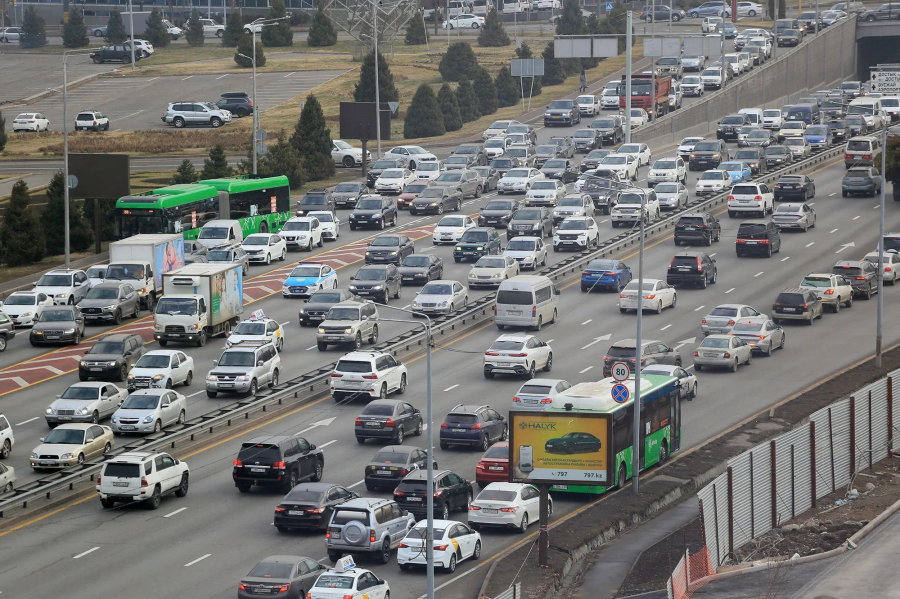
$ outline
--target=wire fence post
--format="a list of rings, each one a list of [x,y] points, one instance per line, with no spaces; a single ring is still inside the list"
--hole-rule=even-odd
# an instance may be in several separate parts
[[[770,441],[771,465],[771,470],[770,474],[771,478],[771,515],[772,527],[776,528],[778,524],[777,517],[777,484],[776,447],[775,440]]]
[[[851,396],[849,400],[850,406],[850,454],[851,458],[850,469],[850,474],[851,482],[856,473],[856,423],[855,416],[856,408],[855,410],[856,403],[855,396]]]
[[[733,560],[734,552],[734,517],[733,494],[733,470],[731,466],[728,466],[727,471],[727,482],[728,504],[728,527],[729,553]]]
[[[816,422],[813,420],[810,421],[810,466],[811,488],[811,506],[814,510],[817,506],[816,463]]]

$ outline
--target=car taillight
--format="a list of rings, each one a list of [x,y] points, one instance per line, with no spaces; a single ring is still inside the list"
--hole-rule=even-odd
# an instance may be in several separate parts
[[[808,307],[808,304],[805,303],[803,306],[804,309],[808,309],[809,305]]]
[[[398,548],[409,548],[409,545],[405,543],[401,542],[398,546]]]
[[[513,354],[508,354],[509,357],[527,357],[527,354],[525,353],[517,353]]]
[[[478,506],[474,505],[470,505],[469,510],[472,511],[480,511],[482,508]]]
[[[493,356],[499,356],[499,353],[495,352],[488,351],[484,353],[486,354],[484,355]]]
[[[725,351],[724,358],[729,358],[731,357],[730,353],[726,352]]]
[[[236,467],[243,467],[243,464],[241,460],[239,459],[235,459],[233,462],[233,466]]]
[[[833,295],[834,293],[834,289],[829,289],[824,292],[827,295]]]
[[[444,421],[441,425],[441,428],[444,429],[448,429],[449,427],[449,425],[445,422]]]
[[[701,272],[703,272],[703,268],[700,261],[699,257],[696,258],[696,259],[698,271]]]
[[[754,200],[761,201],[763,199],[762,196],[758,195],[754,197]]]
[[[729,200],[733,200],[736,198],[732,195],[729,195],[727,199]]]
[[[535,317],[536,315],[536,306],[533,306],[532,309],[532,317]]]
[[[276,592],[288,592],[290,588],[290,583],[283,583],[280,587],[276,587]]]
[[[239,590],[246,590],[245,584],[241,583],[239,585]]]
[[[582,272],[582,276],[587,276],[591,274],[591,272],[586,270]]]
[[[479,430],[483,427],[481,427],[481,423],[476,423],[470,427],[470,430]]]
[[[694,351],[693,354],[694,357],[697,357],[699,355],[697,351]]]
[[[374,380],[378,378],[377,374],[372,373],[372,374],[363,375],[362,378],[368,380]]]
[[[550,398],[544,398],[540,400],[541,405],[542,404],[548,404],[552,403],[552,399]]]
[[[384,425],[390,427],[391,427],[395,426],[395,422],[392,418],[388,418],[385,422]]]
[[[621,294],[620,292],[619,297],[621,298],[625,298],[628,297],[624,294]]]
[[[376,533],[374,529],[370,529],[370,542],[372,543],[376,542]]]
[[[142,476],[141,479],[141,487],[149,487],[148,482],[145,476]]]
[[[252,101],[249,101],[248,104],[248,106],[252,106],[254,105]]]
[[[405,496],[405,492],[395,489],[394,492],[394,496],[396,497],[400,497]]]
[[[768,239],[762,239],[757,241],[759,242],[757,243],[764,244],[768,244],[770,243]]]
[[[701,324],[707,324],[707,321],[704,317],[701,322],[703,323]]]
[[[645,298],[643,299],[651,299],[649,300],[655,299],[655,294],[651,294],[643,297]]]
[[[872,155],[870,153],[869,155],[865,155],[864,154],[863,159],[870,160],[872,159]]]
[[[435,545],[434,548],[435,549],[439,551],[443,551],[447,549],[448,545],[447,544],[443,544],[441,545]]]
[[[327,534],[325,535],[326,539],[328,539],[332,538],[330,531],[325,533]]]
[[[863,276],[857,276],[856,275],[855,280],[865,280],[865,277]]]
[[[283,461],[278,461],[273,464],[273,468],[276,469],[285,469],[287,464]]]
[[[518,507],[507,507],[503,508],[499,509],[500,512],[509,513],[513,513],[517,511]]]
[[[409,470],[405,468],[400,468],[398,472],[400,476],[405,476],[407,473],[408,475]]]
[[[739,238],[737,238],[736,241],[737,244],[745,244],[746,242],[746,240]]]
[[[276,514],[277,513],[281,513],[286,511],[286,508],[285,508],[281,506],[277,506],[275,509]]]
[[[355,426],[361,426],[362,424],[360,417],[357,417],[355,420]]]
[[[333,373],[331,375],[332,378],[341,378],[342,376],[341,374]]]
[[[99,486],[101,483],[101,479],[102,479],[101,475],[98,474],[97,479],[97,485]]]
[[[516,403],[521,403],[521,399],[519,397],[515,396],[512,399],[513,402]]]
[[[891,267],[887,266],[884,268],[884,272],[891,272]]]

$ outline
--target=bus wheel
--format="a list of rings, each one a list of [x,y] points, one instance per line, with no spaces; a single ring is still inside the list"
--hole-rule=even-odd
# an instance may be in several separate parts
[[[617,482],[619,488],[624,488],[626,481],[627,471],[624,463],[622,463],[619,468]]]
[[[668,448],[667,441],[662,441],[660,446],[660,450],[658,462],[658,466],[662,466],[668,458]]]
[[[268,231],[268,225],[266,221],[262,221],[260,224],[259,229],[259,233],[267,233]]]

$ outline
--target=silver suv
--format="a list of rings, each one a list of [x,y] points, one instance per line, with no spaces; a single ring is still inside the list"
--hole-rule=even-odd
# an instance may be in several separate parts
[[[219,392],[242,393],[253,397],[261,385],[267,384],[273,388],[278,384],[281,359],[273,343],[268,340],[247,340],[239,341],[224,351],[219,360],[214,361],[215,366],[206,376],[206,393],[209,398],[215,398]]]
[[[381,564],[389,563],[392,548],[396,548],[405,536],[416,524],[416,517],[403,510],[394,500],[375,498],[357,498],[346,502],[335,508],[327,530],[326,546],[329,559],[335,564],[340,558],[342,553],[372,554]]]
[[[370,344],[374,345],[378,338],[378,314],[374,302],[360,302],[348,301],[331,307],[325,316],[323,322],[317,327],[317,346],[320,351],[325,351],[329,345],[350,343],[357,349],[361,348],[363,338],[367,339]]]
[[[168,104],[166,112],[160,119],[165,123],[180,128],[190,126],[209,125],[215,129],[232,120],[231,112],[220,108],[209,102],[176,102]]]

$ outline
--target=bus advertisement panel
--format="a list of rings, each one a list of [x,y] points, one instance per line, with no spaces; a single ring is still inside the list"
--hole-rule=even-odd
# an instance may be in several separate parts
[[[609,414],[581,412],[514,412],[510,412],[510,470],[511,482],[555,484],[559,483],[574,484],[584,483],[606,485],[610,480],[610,436],[611,420]]]

